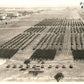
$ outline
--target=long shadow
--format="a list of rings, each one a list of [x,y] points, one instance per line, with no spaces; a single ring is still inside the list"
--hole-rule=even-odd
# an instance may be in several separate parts
[[[72,50],[72,52],[74,60],[84,60],[84,50]]]
[[[17,49],[0,49],[0,58],[7,59],[11,59],[9,58],[13,57],[13,55],[19,50]]]

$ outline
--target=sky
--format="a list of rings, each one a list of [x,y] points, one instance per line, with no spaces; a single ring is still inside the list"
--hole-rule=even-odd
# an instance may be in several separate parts
[[[72,6],[70,7],[75,6],[80,6],[80,2],[84,2],[84,0],[0,0],[0,7],[61,7]]]

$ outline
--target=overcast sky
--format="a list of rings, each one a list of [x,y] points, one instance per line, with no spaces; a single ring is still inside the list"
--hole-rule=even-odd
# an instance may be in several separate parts
[[[70,7],[75,6],[79,6],[81,1],[84,2],[84,0],[0,0],[0,7],[58,7],[59,6],[61,7],[65,6],[63,7],[68,6],[72,6]]]

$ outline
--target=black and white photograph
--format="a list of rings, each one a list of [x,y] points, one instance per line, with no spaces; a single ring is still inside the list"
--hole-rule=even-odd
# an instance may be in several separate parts
[[[0,82],[84,82],[84,0],[0,0]]]

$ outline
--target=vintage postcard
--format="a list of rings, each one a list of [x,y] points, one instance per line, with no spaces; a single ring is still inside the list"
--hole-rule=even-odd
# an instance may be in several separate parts
[[[66,82],[84,82],[84,0],[0,0],[0,82],[4,82],[2,81],[9,82],[13,81],[16,82]]]

